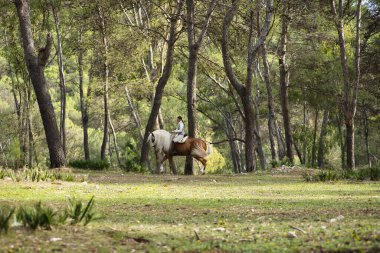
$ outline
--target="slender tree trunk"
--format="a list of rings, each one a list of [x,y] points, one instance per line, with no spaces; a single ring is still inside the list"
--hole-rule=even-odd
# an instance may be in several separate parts
[[[328,122],[329,111],[325,109],[323,113],[323,117],[322,122],[319,139],[318,150],[317,163],[318,167],[323,168],[324,166],[324,156],[325,150],[324,152],[325,142],[325,138],[327,130],[327,126]]]
[[[341,66],[342,66],[344,88],[343,91],[343,112],[346,129],[346,137],[347,169],[351,170],[355,169],[354,121],[356,112],[357,96],[360,80],[360,48],[361,42],[360,38],[361,20],[361,0],[357,0],[356,19],[356,38],[354,62],[355,72],[351,82],[346,50],[346,46],[344,32],[344,11],[343,0],[339,0],[338,6],[338,10],[336,9],[335,0],[330,0],[332,14],[333,14],[336,20],[335,24],[337,29],[339,41]]]
[[[339,137],[340,146],[341,150],[341,165],[342,169],[344,169],[346,168],[345,157],[346,152],[345,151],[345,140],[343,136],[344,136],[343,130],[341,124],[342,126],[342,121],[338,114],[336,117],[336,119],[337,125]]]
[[[285,131],[286,151],[287,156],[289,160],[292,164],[294,163],[293,152],[292,145],[293,147],[293,141],[291,128],[290,124],[290,120],[288,98],[289,76],[289,72],[286,59],[287,44],[288,30],[289,23],[288,10],[288,5],[287,0],[282,1],[283,6],[281,22],[281,42],[279,55],[280,73],[280,88],[281,106],[283,118],[284,127]]]
[[[306,136],[306,132],[308,124],[308,112],[306,108],[306,100],[303,105],[303,135]],[[307,140],[304,136],[303,147],[303,149],[302,154],[304,159],[303,160],[303,164],[306,164],[307,160]]]
[[[317,150],[316,143],[317,136],[318,120],[319,111],[317,108],[315,111],[314,125],[313,138],[312,148],[311,161],[311,167],[314,168],[316,159],[316,148]]]
[[[80,103],[81,117],[83,132],[83,140],[84,158],[86,161],[90,159],[89,145],[88,138],[88,98],[87,100],[84,94],[83,79],[83,58],[84,50],[82,47],[82,38],[83,28],[81,27],[79,28],[78,29],[78,42],[77,40],[78,48],[77,55],[78,67],[79,81]],[[89,82],[88,86],[90,87],[92,82],[92,70],[90,70],[89,77]],[[86,95],[89,96],[89,94]]]
[[[66,91],[64,73],[63,65],[62,42],[60,33],[59,28],[59,19],[58,14],[54,6],[53,5],[52,9],[54,20],[55,27],[56,31],[57,41],[57,54],[59,74],[60,86],[60,93],[61,91],[60,102],[61,107],[60,110],[60,135],[64,152],[66,155],[66,129],[65,125],[66,117]]]
[[[29,6],[27,0],[15,0],[14,2],[16,6],[20,25],[20,29],[27,68],[34,88],[43,123],[50,156],[50,167],[55,168],[65,166],[65,156],[62,145],[51,99],[44,74],[44,67],[47,63],[50,52],[52,40],[50,33],[47,37],[47,43],[44,49],[40,50],[38,55],[36,55],[35,50],[31,23],[29,13]]]
[[[272,91],[272,85],[270,79],[270,73],[268,60],[268,56],[267,51],[266,44],[264,41],[262,48],[262,56],[264,71],[263,75],[265,84],[266,84],[267,95],[268,117],[268,126],[271,154],[272,160],[277,160],[276,156],[275,139],[274,140],[276,130],[275,127],[275,122],[276,120],[275,115],[273,98]]]
[[[123,167],[122,166],[122,164],[120,158],[119,150],[117,142],[117,138],[114,126],[113,125],[111,118],[109,116],[109,124],[111,128],[112,132],[113,139],[115,151],[117,158],[119,168]]]
[[[104,50],[103,55],[104,60],[103,63],[103,79],[104,83],[103,90],[104,112],[104,120],[103,139],[101,149],[101,159],[104,160],[106,159],[106,152],[107,144],[109,141],[109,117],[108,98],[109,80],[109,76],[108,53],[108,44],[105,19],[102,7],[98,5],[98,13],[100,20],[101,33],[102,37],[103,49]]]
[[[235,141],[233,140],[234,138],[234,134],[233,127],[230,123],[230,122],[226,117],[225,120],[225,127],[227,135],[230,148],[231,157],[233,162],[234,170],[235,173],[241,173],[240,162],[237,147]],[[226,115],[230,118],[231,118],[231,114],[227,112]]]
[[[367,160],[367,164],[371,167],[371,157],[369,145],[369,131],[368,118],[367,113],[365,108],[363,111],[363,118],[364,116],[363,123],[364,131],[363,131],[365,143],[366,156]]]
[[[188,46],[189,54],[188,63],[187,86],[187,106],[188,128],[188,133],[189,137],[196,137],[197,130],[196,113],[196,95],[197,75],[198,53],[201,46],[203,40],[206,35],[207,30],[211,19],[211,15],[214,7],[216,3],[216,0],[212,0],[209,5],[208,10],[206,16],[204,20],[203,26],[201,31],[197,39],[196,37],[195,26],[194,22],[195,10],[195,5],[194,0],[186,0],[187,6],[187,18],[186,20],[187,24]],[[193,175],[193,161],[191,155],[186,158],[185,170],[184,171],[185,175]]]
[[[250,11],[250,27],[248,47],[247,68],[246,79],[245,86],[239,81],[233,69],[229,53],[228,42],[228,30],[238,8],[239,0],[234,0],[231,7],[227,12],[223,20],[222,33],[222,50],[223,62],[227,77],[240,97],[242,102],[244,112],[245,134],[245,145],[246,171],[250,172],[256,170],[255,143],[255,137],[260,138],[254,121],[257,120],[252,93],[253,63],[257,56],[258,50],[260,49],[266,38],[269,30],[269,25],[271,22],[273,11],[273,3],[269,0],[266,2],[267,10],[265,21],[262,29],[256,43],[253,43],[253,10]],[[260,159],[263,168],[265,168],[265,160]]]
[[[153,104],[149,118],[145,129],[144,140],[142,144],[140,161],[142,165],[147,162],[148,158],[148,147],[147,139],[151,131],[153,130],[161,104],[164,89],[170,76],[173,64],[175,42],[177,38],[176,37],[177,22],[179,18],[182,8],[184,0],[177,0],[175,12],[170,20],[170,27],[167,50],[166,59],[165,65],[161,76],[156,87],[155,95],[154,97]]]

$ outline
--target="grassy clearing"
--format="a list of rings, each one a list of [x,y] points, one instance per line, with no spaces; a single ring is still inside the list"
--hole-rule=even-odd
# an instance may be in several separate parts
[[[91,172],[88,178],[88,183],[72,182],[14,182],[7,180],[0,180],[0,205],[10,205],[17,206],[39,202],[58,208],[65,206],[68,196],[86,200],[95,195],[96,202],[94,210],[104,215],[103,219],[94,221],[87,226],[58,226],[50,230],[38,230],[34,232],[15,227],[11,228],[6,236],[0,235],[1,250],[5,252],[65,251],[76,252],[122,252],[135,250],[139,251],[160,252],[172,251],[207,252],[285,252],[351,252],[355,251],[380,252],[380,182],[362,182],[306,183],[299,174],[260,174],[231,176],[162,176],[123,174],[119,172],[109,171],[107,172]]]

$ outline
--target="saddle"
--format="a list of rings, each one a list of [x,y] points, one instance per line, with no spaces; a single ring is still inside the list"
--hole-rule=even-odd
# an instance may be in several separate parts
[[[172,139],[170,147],[170,153],[171,155],[175,155],[177,153],[174,149],[174,144],[177,143],[181,144],[185,143],[188,138],[189,137],[185,134],[183,138],[181,140],[175,141],[174,140],[174,136],[172,136]]]

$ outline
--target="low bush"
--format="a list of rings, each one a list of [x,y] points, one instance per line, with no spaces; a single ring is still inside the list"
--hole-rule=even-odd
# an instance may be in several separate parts
[[[3,232],[6,234],[8,232],[9,228],[9,224],[12,216],[15,210],[14,208],[6,207],[0,207],[0,233]]]
[[[74,160],[69,162],[69,166],[75,168],[84,169],[101,170],[105,170],[110,168],[110,165],[108,161],[102,160]]]
[[[85,207],[82,202],[82,201],[72,198],[69,199],[68,207],[65,212],[65,216],[70,219],[71,219],[71,224],[76,224],[82,222],[80,221],[84,221],[84,225],[86,225],[93,220],[98,218],[98,216],[92,211],[94,204],[94,195],[87,204]]]
[[[42,206],[41,202],[38,202],[33,208],[29,208],[23,207],[19,208],[16,217],[18,222],[22,223],[23,226],[29,228],[33,230],[37,229],[39,227],[51,230],[51,226],[57,224],[56,214],[58,214],[50,207],[48,207]]]
[[[45,181],[53,181],[57,180],[66,181],[84,181],[86,177],[82,176],[75,176],[73,173],[69,172],[56,171],[56,170],[43,169],[36,167],[37,168],[27,169],[16,170],[6,169],[0,169],[0,179],[10,178],[11,180],[16,182],[23,181],[30,181],[34,182]]]
[[[356,170],[351,171],[345,170],[322,170],[316,173],[312,173],[308,172],[303,174],[304,179],[309,182],[317,182],[345,180],[356,180],[360,181],[367,180],[376,181],[380,180],[380,167],[374,167],[370,168],[365,166],[364,168],[360,168]]]
[[[81,201],[74,198],[69,199],[67,207],[61,211],[56,210],[51,207],[42,205],[41,201],[36,204],[32,207],[22,206],[18,208],[10,207],[0,207],[0,233],[2,232],[7,233],[9,229],[9,223],[15,215],[16,220],[24,227],[33,230],[40,228],[50,230],[53,225],[64,224],[69,220],[71,225],[78,224],[82,221],[85,226],[92,221],[102,217],[93,211],[94,203],[94,195],[85,206]]]

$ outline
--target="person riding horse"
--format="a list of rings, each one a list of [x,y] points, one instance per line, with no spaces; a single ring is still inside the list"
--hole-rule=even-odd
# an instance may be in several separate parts
[[[179,142],[183,139],[185,135],[184,128],[184,124],[181,116],[178,116],[177,119],[177,124],[178,122],[177,129],[172,132],[176,134],[174,138],[173,137],[173,142]]]

